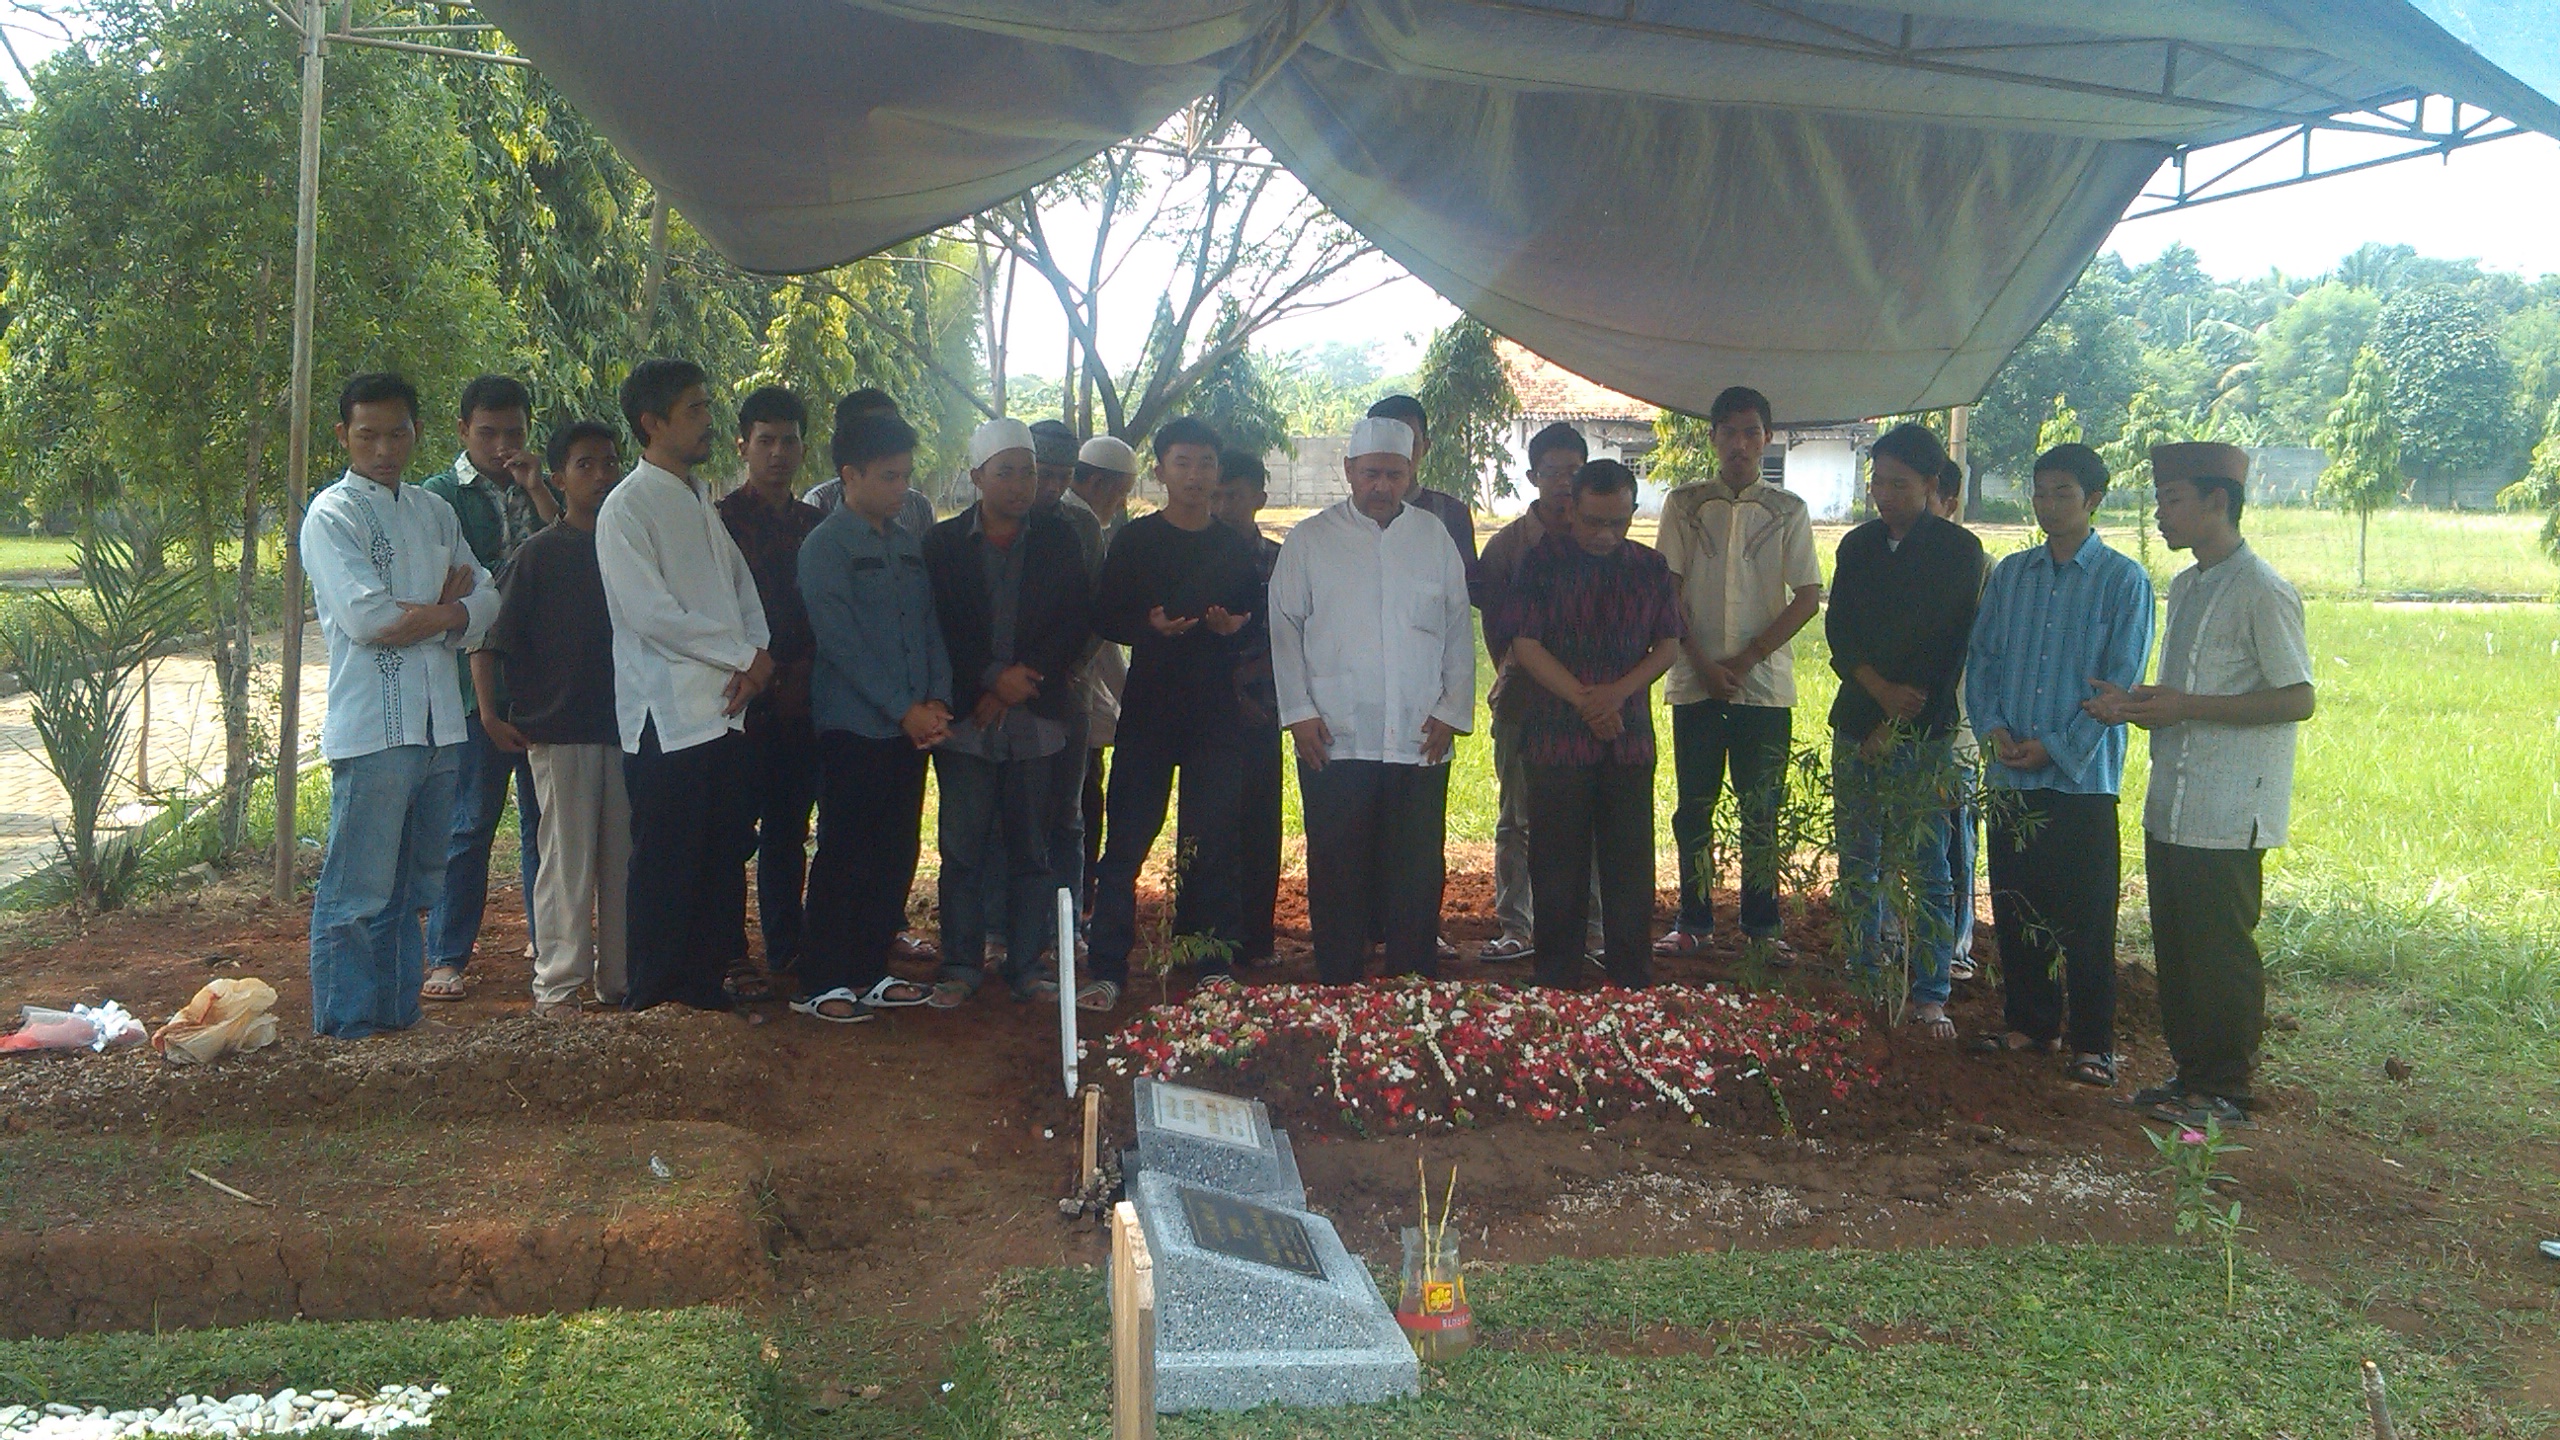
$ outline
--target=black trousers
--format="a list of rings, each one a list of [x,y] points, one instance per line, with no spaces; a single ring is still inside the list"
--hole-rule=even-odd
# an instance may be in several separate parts
[[[801,944],[808,839],[820,778],[816,735],[808,717],[789,719],[751,710],[745,736],[750,754],[756,834],[755,856],[757,907],[767,969],[788,970],[796,966]]]
[[[1136,879],[1163,827],[1178,769],[1181,781],[1178,827],[1188,853],[1177,855],[1177,915],[1188,914],[1194,927],[1182,933],[1203,934],[1226,945],[1229,959],[1242,950],[1238,903],[1242,771],[1241,736],[1231,728],[1154,726],[1131,729],[1125,716],[1115,740],[1108,781],[1107,834],[1095,875],[1095,895],[1088,939],[1093,978],[1125,985],[1136,940]],[[1202,964],[1204,974],[1226,973],[1228,961],[1210,960]]]
[[[1787,707],[1740,705],[1711,700],[1672,706],[1674,761],[1678,796],[1671,823],[1678,856],[1681,904],[1676,928],[1693,936],[1713,929],[1712,886],[1717,873],[1712,818],[1728,776],[1737,803],[1741,847],[1739,928],[1750,937],[1775,937],[1783,926],[1776,885],[1779,863],[1776,828],[1786,782],[1791,739],[1791,712]]]
[[[1283,823],[1283,731],[1267,727],[1246,732],[1241,752],[1239,887],[1240,960],[1249,962],[1271,960],[1277,948],[1274,921],[1280,876]],[[1177,931],[1188,933],[1202,928],[1187,899],[1176,919]]]
[[[2173,845],[2146,837],[2146,867],[2163,1033],[2187,1091],[2222,1096],[2245,1106],[2250,1101],[2252,1064],[2264,1031],[2264,978],[2254,931],[2262,915],[2262,851],[2205,849]]]
[[[747,742],[737,731],[672,753],[660,749],[654,722],[644,732],[640,751],[624,755],[632,833],[627,898],[627,1009],[637,1011],[671,1001],[709,1010],[729,1008],[723,982],[730,963],[744,953],[745,865],[756,841]]]
[[[1634,988],[1649,984],[1654,890],[1653,764],[1567,765],[1527,765],[1530,867],[1537,983],[1549,986],[1574,988],[1582,973],[1591,874],[1596,860],[1600,878],[1601,918],[1608,978],[1615,985]]]
[[[807,901],[807,931],[798,969],[801,995],[816,996],[839,986],[863,993],[887,975],[888,950],[905,924],[907,900],[916,869],[927,757],[903,736],[876,739],[830,730],[817,737],[822,774],[820,840],[810,871]]]
[[[2067,1036],[2072,1053],[2106,1055],[2115,1051],[2116,943],[2121,866],[2117,796],[2037,789],[2013,792],[1995,807],[1989,831],[1988,864],[1995,929],[2000,956],[2006,1028],[2043,1043]]]
[[[1384,935],[1384,973],[1436,976],[1438,931],[1445,878],[1445,821],[1449,766],[1335,759],[1317,769],[1299,768],[1307,852],[1307,900],[1318,979],[1327,984],[1356,983],[1364,973],[1368,938],[1374,932]]]

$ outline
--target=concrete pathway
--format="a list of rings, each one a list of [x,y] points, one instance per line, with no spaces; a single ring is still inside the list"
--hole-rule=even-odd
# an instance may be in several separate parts
[[[165,656],[150,664],[147,748],[138,734],[127,743],[113,805],[125,807],[116,818],[129,823],[148,813],[133,804],[145,790],[205,793],[220,782],[224,767],[224,739],[219,697],[209,650]],[[67,797],[48,769],[30,715],[30,696],[22,693],[0,701],[0,885],[20,879],[59,854],[53,828],[68,819]],[[327,655],[317,622],[305,624],[299,732],[306,760],[315,746],[325,705]],[[251,681],[251,700],[270,736],[279,718],[280,633],[268,633],[255,642],[259,661]],[[138,704],[131,723],[139,732],[142,713]]]

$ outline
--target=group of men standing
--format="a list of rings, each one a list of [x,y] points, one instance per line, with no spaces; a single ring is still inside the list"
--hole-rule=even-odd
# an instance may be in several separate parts
[[[1697,954],[1713,928],[1714,811],[1729,786],[1740,823],[1741,933],[1769,964],[1791,964],[1776,903],[1795,696],[1791,641],[1824,607],[1806,504],[1760,475],[1774,420],[1757,391],[1728,389],[1709,413],[1718,474],[1666,496],[1657,548],[1630,542],[1638,480],[1560,424],[1528,445],[1536,501],[1478,554],[1465,502],[1418,485],[1428,421],[1409,396],[1382,401],[1356,426],[1344,460],[1350,496],[1272,543],[1258,531],[1262,467],[1186,416],[1149,438],[1162,507],[1126,517],[1138,456],[1122,441],[996,419],[969,440],[976,503],[940,522],[912,485],[919,437],[877,390],[844,397],[827,440],[834,477],[797,499],[809,412],[788,390],[757,389],[736,410],[742,483],[716,502],[698,472],[715,450],[709,379],[687,361],[638,364],[620,398],[640,458],[625,471],[612,427],[576,421],[530,450],[531,396],[505,376],[473,380],[458,407],[462,454],[424,487],[401,484],[419,425],[416,392],[395,375],[356,376],[340,395],[348,473],[314,500],[300,536],[331,653],[332,834],[311,927],[316,1029],[352,1037],[416,1023],[420,1001],[462,994],[506,790],[516,789],[538,1015],[574,1017],[585,987],[609,1004],[724,1009],[792,977],[791,1009],[847,1024],[896,1006],[963,1004],[992,971],[1020,998],[1055,995],[1056,892],[1090,903],[1088,1008],[1115,1006],[1139,941],[1135,885],[1179,784],[1176,929],[1211,982],[1270,955],[1280,847],[1282,731],[1296,756],[1306,828],[1309,926],[1320,979],[1438,971],[1450,751],[1475,722],[1475,618],[1492,659],[1498,936],[1479,958],[1533,961],[1540,984],[1647,983],[1654,957]],[[2155,451],[2163,536],[2199,559],[2172,589],[2161,680],[2145,686],[2154,608],[2148,575],[2089,528],[2109,479],[2094,451],[2063,445],[2034,464],[2041,544],[1987,568],[1980,541],[1950,517],[1964,477],[1926,428],[1900,425],[1872,448],[1871,520],[1840,542],[1824,629],[1841,688],[1829,715],[1839,918],[1853,972],[1897,968],[1915,1023],[1954,1039],[1945,1008],[1971,910],[1974,810],[1985,813],[2007,1027],[1977,1049],[2071,1051],[2070,1078],[2112,1087],[2117,804],[2128,723],[2156,730],[2146,831],[2164,1019],[2180,1075],[2148,1102],[2244,1118],[2256,1028],[2257,857],[2282,839],[2294,724],[2311,710],[2299,599],[2237,539],[2246,457],[2225,445]],[[939,784],[939,971],[930,986],[893,975],[918,855],[927,766]],[[1669,933],[1653,936],[1653,683],[1670,677],[1680,906]],[[745,897],[754,859],[764,961],[749,960]]]

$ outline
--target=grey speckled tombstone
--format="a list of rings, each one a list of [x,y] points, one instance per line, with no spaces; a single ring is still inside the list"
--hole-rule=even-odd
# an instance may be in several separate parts
[[[1362,1261],[1347,1252],[1330,1221],[1295,1209],[1268,1206],[1142,1170],[1129,1186],[1153,1261],[1156,1310],[1156,1394],[1158,1411],[1241,1410],[1264,1404],[1322,1406],[1380,1401],[1419,1394],[1417,1357]]]
[[[1306,1208],[1305,1193],[1286,1133],[1274,1129],[1262,1103],[1142,1078],[1134,1080],[1137,1168],[1242,1196],[1267,1206],[1296,1210]]]

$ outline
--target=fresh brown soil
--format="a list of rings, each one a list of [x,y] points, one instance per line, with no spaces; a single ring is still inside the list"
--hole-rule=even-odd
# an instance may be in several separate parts
[[[892,1402],[920,1402],[992,1277],[1007,1266],[1098,1263],[1107,1249],[1092,1221],[1059,1214],[1077,1165],[1076,1111],[1061,1092],[1053,1009],[1015,1003],[996,985],[959,1011],[902,1010],[873,1025],[829,1026],[766,1004],[742,1014],[598,1014],[564,1024],[530,1020],[518,895],[495,891],[470,994],[408,1034],[346,1044],[310,1038],[304,910],[273,907],[244,878],[77,930],[57,917],[19,922],[0,953],[0,1009],[114,999],[156,1024],[213,976],[256,975],[278,988],[281,1044],[201,1070],[179,1070],[141,1051],[0,1059],[0,1330],[16,1334],[289,1316],[444,1315],[731,1300],[769,1309],[804,1333],[860,1333]],[[1708,1129],[1654,1117],[1593,1129],[1509,1119],[1476,1132],[1367,1140],[1301,1115],[1291,1131],[1310,1195],[1356,1250],[1387,1259],[1412,1211],[1415,1151],[1460,1171],[1456,1222],[1470,1257],[1501,1261],[1742,1247],[2016,1245],[2046,1241],[2167,1239],[2168,1222],[2138,1122],[2040,1057],[1973,1059],[1904,1031],[1889,1035],[1886,1087],[1780,1137],[1748,1115]],[[2276,1093],[2245,1168],[2256,1244],[2318,1276],[2338,1227],[2433,1248],[2438,1200],[2419,1179],[2307,1122],[2305,1098]],[[2164,1071],[2147,973],[2129,967],[2121,999],[2130,1089]],[[1465,950],[1494,933],[1489,878],[1480,866],[1451,874],[1447,931]],[[1310,981],[1297,880],[1283,886],[1281,961],[1252,982]],[[2482,1285],[2540,1306],[2529,1253],[2484,1258]],[[1658,967],[1666,983],[1734,979],[1734,949]],[[1965,1034],[1999,1025],[1996,990],[1961,986],[1954,1011]],[[1818,986],[1828,924],[1790,933],[1807,962],[1790,983]],[[1126,1143],[1126,1087],[1106,1080],[1106,1147]],[[190,1165],[274,1205],[250,1205],[185,1176]],[[1485,967],[1464,959],[1458,974],[1524,979],[1526,966]],[[2553,1404],[2555,1378],[2534,1373],[2520,1399]],[[1158,997],[1142,978],[1119,1018]],[[2380,1316],[2424,1335],[2427,1316]]]

